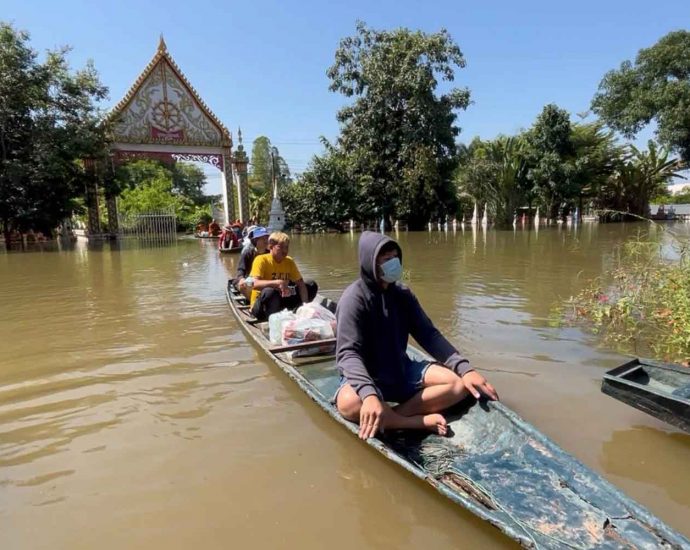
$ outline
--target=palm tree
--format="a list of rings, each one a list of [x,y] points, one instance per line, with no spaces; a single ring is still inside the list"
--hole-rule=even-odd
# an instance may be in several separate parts
[[[648,216],[649,200],[663,191],[667,183],[673,178],[681,176],[678,172],[682,167],[678,159],[674,158],[669,159],[669,151],[658,148],[655,142],[650,139],[647,151],[642,151],[632,145],[629,146],[629,153],[626,159],[620,164],[609,185],[608,194],[610,199],[614,199],[611,207],[629,212],[639,216]]]
[[[253,186],[249,185],[249,216],[261,222],[267,223],[268,221],[271,199],[271,194],[270,189],[266,189],[261,186]]]
[[[523,140],[520,136],[516,137],[500,136],[493,141],[485,142],[475,139],[470,145],[461,149],[461,166],[458,173],[458,197],[467,197],[478,203],[488,204],[498,227],[510,227],[516,210],[525,196],[525,190],[527,166]]]

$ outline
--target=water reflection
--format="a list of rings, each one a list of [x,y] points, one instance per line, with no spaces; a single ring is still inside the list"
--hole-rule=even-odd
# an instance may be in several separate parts
[[[690,466],[690,434],[675,432],[670,433],[644,426],[636,426],[629,429],[613,431],[609,440],[602,445],[601,461],[605,472],[637,481],[650,486],[663,489],[669,497],[679,504],[690,508],[690,476],[687,471]]]
[[[460,540],[480,548],[509,543],[503,537],[348,435],[309,400],[251,344],[229,314],[223,295],[227,279],[236,269],[237,256],[219,255],[213,242],[184,240],[163,247],[146,247],[130,242],[48,247],[31,253],[1,253],[0,359],[0,547],[127,547],[113,532],[138,537],[148,533],[147,548],[185,548],[213,523],[224,536],[203,538],[203,547],[224,547],[229,539],[247,547],[259,540],[280,545],[288,531],[294,546],[318,548],[346,530],[360,546],[455,547]],[[480,369],[486,370],[508,404],[590,467],[615,475],[617,484],[687,535],[689,450],[686,436],[633,426],[640,417],[598,392],[602,371],[626,360],[578,329],[550,327],[547,321],[553,302],[571,295],[614,265],[616,246],[637,235],[640,224],[588,225],[498,231],[467,227],[455,232],[398,232],[410,285],[435,323]],[[336,295],[358,276],[357,233],[338,235],[296,235],[290,248],[303,274]],[[159,524],[151,531],[141,522],[142,516]],[[165,535],[170,524],[176,525],[175,537]],[[310,513],[294,507],[295,500],[304,503]],[[289,460],[300,463],[299,478]],[[129,510],[113,516],[109,510]]]

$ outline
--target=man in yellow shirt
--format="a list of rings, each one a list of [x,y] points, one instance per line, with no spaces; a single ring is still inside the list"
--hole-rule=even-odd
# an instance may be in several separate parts
[[[316,295],[318,288],[314,281],[304,281],[295,261],[288,255],[290,238],[282,232],[274,232],[269,236],[268,243],[269,253],[257,256],[252,265],[250,276],[253,280],[253,288],[250,300],[252,315],[261,320],[265,320],[272,314],[280,311],[285,308],[294,309],[307,302],[313,300]]]

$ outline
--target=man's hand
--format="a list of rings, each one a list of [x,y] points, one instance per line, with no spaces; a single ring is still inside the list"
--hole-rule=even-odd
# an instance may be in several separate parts
[[[243,277],[238,281],[237,286],[240,291],[242,291],[246,289],[246,279]]]
[[[462,376],[462,380],[465,386],[476,399],[480,399],[480,392],[488,397],[492,400],[499,400],[498,394],[491,384],[479,373],[475,371],[469,371]]]
[[[377,395],[373,394],[366,397],[363,402],[360,412],[360,422],[359,437],[364,440],[376,435],[378,431],[382,415],[384,411],[383,405]]]
[[[290,291],[288,287],[289,282],[285,280],[279,280],[278,283],[278,288],[282,297],[284,298],[289,296],[290,295]]]

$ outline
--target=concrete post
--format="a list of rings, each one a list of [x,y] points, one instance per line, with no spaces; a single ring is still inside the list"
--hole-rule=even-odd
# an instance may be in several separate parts
[[[119,230],[118,216],[116,196],[112,194],[106,193],[106,205],[108,216],[108,231],[112,239],[118,236]]]
[[[232,164],[233,170],[237,178],[239,213],[239,218],[243,223],[247,223],[249,219],[249,200],[248,173],[247,169],[248,165],[248,158],[240,141],[238,148],[233,157]]]
[[[228,150],[228,153],[223,155],[222,187],[223,203],[225,219],[226,223],[231,223],[236,219],[235,210],[234,185],[232,162],[232,158]]]
[[[96,176],[95,159],[89,158],[84,160],[84,164],[87,177],[86,192],[86,198],[88,221],[87,220],[88,230],[88,235],[93,236],[101,234],[98,198],[98,188]]]

